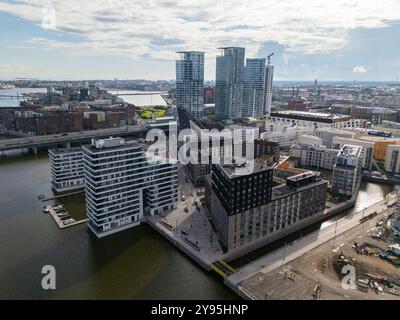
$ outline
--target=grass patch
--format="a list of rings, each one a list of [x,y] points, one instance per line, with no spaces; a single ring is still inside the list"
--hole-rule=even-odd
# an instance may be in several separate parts
[[[144,119],[152,119],[153,115],[154,113],[155,115],[155,117],[158,118],[166,116],[167,112],[168,111],[164,108],[160,107],[141,107],[139,111],[138,112],[139,116]]]

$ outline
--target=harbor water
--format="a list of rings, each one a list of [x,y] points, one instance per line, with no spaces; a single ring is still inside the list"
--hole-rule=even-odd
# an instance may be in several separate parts
[[[52,195],[50,188],[50,167],[46,154],[33,155],[29,154],[21,155],[19,150],[8,153],[11,157],[0,160],[0,299],[187,299],[238,299],[237,295],[228,289],[218,275],[204,270],[153,230],[145,224],[99,240],[92,235],[84,224],[60,230],[50,215],[42,213],[42,209],[45,204],[55,204],[57,199],[44,204],[37,198],[38,194]],[[363,183],[355,208],[350,210],[358,210],[383,198],[393,188],[369,183]],[[84,194],[79,194],[62,198],[62,202],[73,217],[78,220],[85,218]],[[51,265],[56,268],[57,290],[43,290],[41,286],[42,275],[41,270],[44,265]],[[234,262],[236,267],[255,259],[260,255],[279,247],[286,239],[261,249]],[[321,223],[303,231],[303,235],[321,227]],[[346,212],[325,222],[331,223]]]

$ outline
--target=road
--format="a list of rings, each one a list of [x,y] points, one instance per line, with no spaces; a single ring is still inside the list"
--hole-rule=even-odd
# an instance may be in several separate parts
[[[240,283],[260,272],[265,274],[283,265],[283,264],[291,261],[324,243],[331,240],[333,241],[333,247],[337,246],[334,242],[337,236],[354,227],[360,224],[360,219],[376,211],[379,214],[387,210],[386,199],[378,202],[354,214],[347,216],[324,228],[308,235],[296,241],[292,245],[287,245],[241,268],[235,273],[230,276],[225,280],[235,287],[240,287]]]
[[[119,136],[126,136],[135,133],[145,132],[148,127],[141,125],[137,126],[131,126],[94,130],[92,130],[59,134],[36,136],[3,140],[0,141],[0,151],[17,149],[31,147],[31,148],[55,145],[73,142],[80,142],[89,140],[92,138],[98,138],[118,135]]]

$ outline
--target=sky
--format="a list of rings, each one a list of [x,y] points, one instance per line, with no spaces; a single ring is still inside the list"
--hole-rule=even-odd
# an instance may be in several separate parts
[[[94,0],[90,1],[68,0],[32,0],[10,1],[0,0],[0,79],[4,80],[21,77],[47,79],[167,79],[175,79],[176,51],[192,50],[206,52],[205,77],[208,81],[215,79],[215,57],[220,54],[218,47],[227,46],[240,46],[246,48],[246,58],[265,57],[273,51],[272,61],[275,66],[275,80],[339,80],[392,81],[400,78],[400,0],[245,0],[177,0]]]

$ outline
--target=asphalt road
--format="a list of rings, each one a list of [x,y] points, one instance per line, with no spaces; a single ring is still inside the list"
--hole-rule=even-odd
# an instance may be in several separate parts
[[[345,217],[330,225],[320,230],[306,236],[290,245],[287,245],[241,268],[236,272],[227,278],[226,281],[231,283],[232,285],[237,286],[243,281],[251,277],[260,272],[267,273],[283,265],[283,264],[293,260],[320,245],[347,231],[360,224],[360,220],[363,216],[367,216],[375,211],[379,214],[387,210],[386,200],[382,200],[361,211]]]

